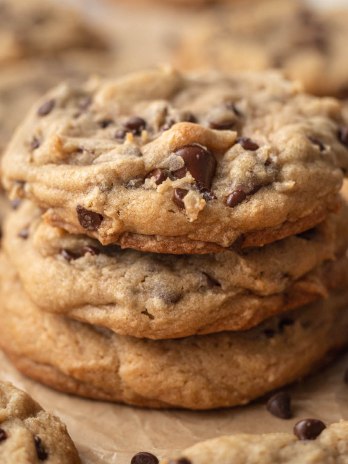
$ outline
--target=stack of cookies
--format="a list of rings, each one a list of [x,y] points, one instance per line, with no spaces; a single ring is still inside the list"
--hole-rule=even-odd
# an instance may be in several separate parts
[[[348,342],[348,236],[348,207],[340,192],[348,164],[348,132],[338,101],[303,94],[297,85],[272,72],[186,76],[166,68],[110,80],[93,80],[82,86],[62,84],[39,100],[17,131],[2,161],[3,182],[15,207],[5,222],[0,285],[1,347],[21,372],[59,390],[88,397],[151,407],[175,407],[203,409],[240,405],[303,376]]]

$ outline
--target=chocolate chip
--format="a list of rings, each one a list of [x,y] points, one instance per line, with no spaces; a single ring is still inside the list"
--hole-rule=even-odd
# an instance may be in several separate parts
[[[0,443],[6,440],[7,438],[7,434],[1,427],[0,429]]]
[[[28,239],[29,235],[29,227],[27,227],[29,226],[25,227],[19,231],[18,236],[20,238],[24,240]]]
[[[40,143],[39,139],[34,136],[30,143],[30,148],[33,150],[37,149],[38,147],[39,149]]]
[[[180,208],[184,208],[185,206],[183,200],[186,195],[187,195],[188,191],[183,189],[177,188],[173,190],[172,201]]]
[[[42,117],[48,115],[53,109],[55,105],[55,101],[54,99],[50,99],[43,103],[39,108],[37,112],[38,115]]]
[[[40,461],[44,461],[48,459],[48,454],[43,445],[42,442],[41,438],[37,436],[35,436],[34,439],[37,456]]]
[[[232,110],[235,114],[236,116],[241,117],[243,116],[243,114],[238,108],[235,103],[231,102],[226,102],[225,106],[226,106],[227,109]]]
[[[100,250],[98,248],[91,246],[87,245],[76,251],[74,251],[66,249],[61,249],[60,253],[63,258],[67,261],[69,262],[80,258],[88,254],[95,256],[100,254]]]
[[[347,368],[344,374],[344,381],[348,386],[348,370]]]
[[[245,137],[241,137],[237,138],[237,143],[239,143],[245,150],[254,151],[258,149],[259,147],[259,145],[254,142],[249,138]]]
[[[188,112],[184,112],[181,117],[181,122],[186,122],[197,123],[197,118],[192,112],[186,111]]]
[[[301,440],[313,440],[317,438],[326,427],[326,426],[322,421],[315,419],[305,419],[296,423],[294,427],[294,434]]]
[[[111,119],[104,119],[100,121],[98,121],[98,125],[103,129],[108,127],[114,123],[115,122]]]
[[[153,178],[156,185],[159,185],[163,183],[168,177],[168,172],[162,169],[156,168],[147,174],[146,178]]]
[[[79,204],[76,208],[78,219],[81,226],[85,229],[91,231],[97,231],[100,226],[103,220],[104,219],[102,215],[96,212],[92,211],[86,209],[80,205]]]
[[[115,138],[118,140],[124,140],[125,137],[127,132],[125,129],[120,129],[115,132]]]
[[[151,453],[145,452],[140,452],[133,456],[133,458],[131,460],[131,464],[159,464],[159,461],[157,457]]]
[[[177,149],[174,153],[182,158],[184,161],[185,167],[173,172],[173,175],[178,178],[184,178],[187,172],[189,172],[195,180],[199,189],[210,189],[216,169],[217,163],[213,154],[205,148],[197,144],[190,144]]]
[[[325,145],[317,138],[313,136],[308,136],[308,138],[314,145],[318,146],[318,147],[321,152],[325,150]]]
[[[204,276],[205,276],[207,281],[207,285],[209,288],[220,287],[221,287],[221,284],[213,277],[207,273],[206,272],[202,272]]]
[[[91,96],[87,96],[89,95],[82,97],[78,102],[78,107],[82,110],[87,110],[90,105],[91,105],[92,101],[92,100]]]
[[[11,207],[13,210],[17,210],[21,203],[21,200],[19,199],[15,199],[11,201]]]
[[[184,457],[182,458],[181,458],[174,460],[170,460],[168,464],[192,464],[190,460]]]
[[[136,116],[131,116],[123,125],[124,129],[128,132],[130,132],[134,135],[140,135],[142,131],[146,128],[146,122],[143,118]]]
[[[348,126],[344,127],[341,127],[338,132],[338,138],[340,142],[348,148]]]
[[[229,120],[213,121],[211,121],[209,123],[209,127],[216,130],[232,130],[235,126],[235,120],[231,120],[233,119]]]
[[[289,419],[292,417],[291,400],[290,395],[286,392],[278,392],[269,399],[267,403],[267,410],[273,415],[279,418],[285,419]]]
[[[245,191],[241,189],[237,189],[230,194],[229,194],[226,200],[226,205],[233,208],[234,207],[235,207],[244,201],[247,197],[247,195]]]
[[[61,249],[60,252],[61,256],[67,261],[69,262],[73,260],[78,259],[79,256],[78,256],[73,252],[69,250],[65,249]]]

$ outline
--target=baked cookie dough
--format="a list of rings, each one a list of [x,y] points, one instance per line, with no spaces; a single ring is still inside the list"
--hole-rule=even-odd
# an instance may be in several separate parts
[[[348,172],[348,143],[339,103],[331,98],[321,99],[301,93],[295,84],[285,80],[276,73],[243,73],[228,77],[216,74],[194,77],[184,76],[169,68],[135,74],[121,79],[105,81],[94,80],[84,87],[61,85],[45,96],[33,109],[11,142],[2,163],[4,184],[13,197],[27,197],[48,210],[46,216],[48,221],[75,234],[86,234],[97,239],[103,244],[118,243],[123,247],[163,253],[207,253],[219,251],[236,243],[245,247],[265,244],[310,228],[322,221],[337,204],[337,194],[341,187],[344,172]]]
[[[80,460],[76,449],[65,427],[59,419],[43,410],[29,395],[6,382],[0,381],[0,463],[5,464],[38,464],[44,462],[48,464],[79,464]]]
[[[193,255],[179,256],[144,253],[133,250],[122,250],[116,246],[101,246],[96,240],[83,236],[69,234],[42,221],[40,210],[29,202],[25,202],[9,215],[4,228],[3,247],[19,274],[26,291],[33,301],[42,309],[108,328],[120,334],[154,339],[175,338],[198,334],[220,332],[226,330],[245,330],[258,324],[270,316],[287,311],[326,296],[330,290],[338,287],[348,272],[348,238],[346,232],[348,228],[348,206],[343,207],[340,213],[329,218],[326,223],[298,236],[292,236],[264,247],[241,251],[228,251],[214,255]]]
[[[341,421],[325,428],[315,439],[307,440],[299,440],[294,434],[282,433],[272,433],[260,435],[237,434],[233,436],[225,436],[200,443],[182,452],[179,457],[173,459],[160,461],[164,464],[271,464],[315,464],[348,464],[348,421]]]
[[[233,7],[216,11],[197,24],[195,28],[188,30],[177,49],[175,61],[176,65],[185,70],[219,69],[224,71],[257,70],[276,68],[284,70],[288,77],[301,81],[307,91],[319,95],[330,95],[341,96],[347,94],[348,70],[345,57],[348,32],[346,25],[348,20],[348,10],[327,12],[304,6],[304,2],[290,0],[286,1],[270,0],[266,2],[254,2],[238,8]]]
[[[0,346],[21,372],[45,384],[62,391],[92,398],[151,407],[175,407],[191,409],[208,409],[245,404],[253,399],[302,377],[325,360],[329,354],[344,347],[347,343],[348,317],[348,281],[344,285],[344,290],[336,292],[327,300],[272,319],[254,329],[244,332],[230,332],[192,337],[176,340],[163,340],[157,341],[120,336],[97,326],[92,326],[40,311],[25,294],[11,265],[3,255],[1,259],[0,298],[0,314],[2,331]]]
[[[88,51],[99,50],[105,48],[105,41],[99,32],[85,22],[77,12],[61,5],[59,1],[47,0],[0,0],[0,66],[25,58],[52,57],[73,50]],[[51,70],[47,68],[47,74]]]

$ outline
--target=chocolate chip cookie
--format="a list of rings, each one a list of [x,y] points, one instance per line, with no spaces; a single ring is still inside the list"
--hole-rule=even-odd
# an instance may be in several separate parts
[[[20,60],[24,58],[56,56],[67,51],[76,50],[94,51],[105,48],[105,42],[100,33],[86,23],[78,13],[59,4],[61,2],[34,0],[0,0],[0,62],[2,66],[16,60]]]
[[[192,409],[206,409],[244,404],[261,395],[301,377],[316,366],[331,353],[347,344],[348,314],[348,274],[342,291],[337,290],[329,299],[271,319],[258,327],[245,332],[226,332],[219,334],[190,337],[177,340],[149,340],[120,336],[97,326],[93,326],[41,311],[33,304],[21,287],[19,280],[9,262],[2,256],[1,261],[0,295],[1,299],[0,313],[2,332],[0,346],[20,371],[41,382],[63,391],[94,398],[152,407],[178,407]]]
[[[121,249],[115,245],[101,246],[97,241],[84,236],[71,235],[42,221],[40,209],[25,201],[17,210],[10,214],[4,228],[3,246],[8,256],[16,267],[27,293],[41,309],[75,318],[82,321],[103,326],[120,334],[157,339],[182,337],[197,334],[219,332],[225,330],[245,330],[258,324],[269,317],[326,296],[329,290],[339,286],[344,274],[348,273],[347,249],[348,207],[343,207],[339,215],[334,215],[325,223],[298,236],[292,236],[262,248],[257,248],[246,251],[228,251],[214,255],[186,256],[161,255]]]
[[[197,77],[184,76],[166,68],[133,75],[115,80],[91,82],[84,87],[61,85],[43,98],[32,111],[10,144],[2,164],[4,183],[12,197],[28,197],[47,210],[46,220],[75,234],[86,234],[97,239],[103,244],[117,243],[124,247],[164,253],[206,253],[218,251],[237,243],[244,247],[264,244],[309,229],[324,219],[337,205],[337,194],[342,185],[343,173],[348,171],[348,150],[340,104],[332,99],[321,99],[301,93],[296,85],[272,73],[240,74],[229,77],[215,74]]]
[[[309,419],[307,429],[314,432],[308,440],[296,438],[295,434],[285,433],[273,433],[258,435],[239,434],[221,437],[200,443],[182,452],[179,457],[168,460],[163,460],[161,464],[270,464],[294,464],[298,463],[305,464],[326,464],[330,462],[346,464],[348,460],[348,421],[343,421],[326,426],[322,422],[320,428],[314,426],[321,421]]]
[[[38,464],[42,462],[49,464],[76,464],[80,463],[77,451],[69,436],[66,428],[58,418],[46,412],[27,394],[9,383],[0,381],[0,460],[2,464]]]
[[[236,8],[217,10],[188,33],[177,50],[176,64],[183,69],[218,69],[226,71],[257,70],[276,68],[284,70],[288,77],[301,81],[308,92],[320,95],[340,95],[347,93],[348,69],[345,58],[345,51],[348,34],[346,26],[348,18],[348,10],[328,13],[305,7],[303,2],[290,0],[281,2],[277,0],[270,0],[266,2],[256,2]]]

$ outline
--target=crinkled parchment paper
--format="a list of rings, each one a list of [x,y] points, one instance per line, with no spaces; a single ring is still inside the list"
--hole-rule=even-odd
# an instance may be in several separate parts
[[[348,366],[348,355],[341,357],[330,367],[323,370],[288,389],[292,395],[294,408],[294,418],[290,420],[283,420],[273,417],[266,411],[264,399],[245,407],[209,412],[159,411],[142,409],[100,402],[84,400],[58,393],[27,379],[18,373],[0,352],[0,378],[12,382],[29,393],[47,410],[57,415],[67,424],[69,431],[79,450],[83,462],[87,464],[129,464],[132,456],[138,451],[149,451],[161,457],[200,441],[221,435],[241,432],[258,433],[282,431],[291,432],[294,423],[301,418],[308,417],[319,418],[328,423],[343,419],[348,419],[348,386],[343,381],[344,372]]]

